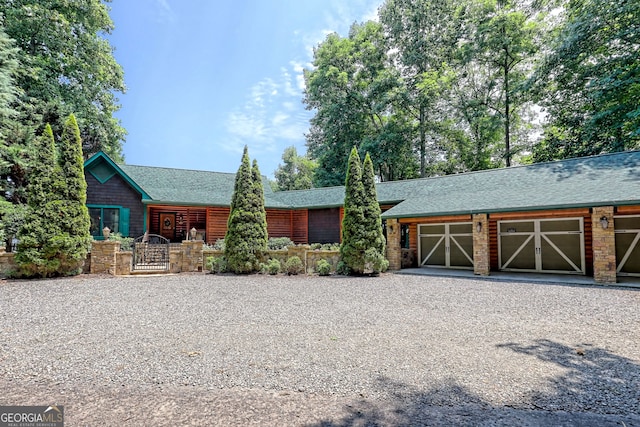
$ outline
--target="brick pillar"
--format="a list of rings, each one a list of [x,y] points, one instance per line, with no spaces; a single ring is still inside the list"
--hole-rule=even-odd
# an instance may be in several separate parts
[[[400,225],[397,219],[387,219],[386,222],[387,239],[386,248],[386,255],[389,262],[389,270],[400,270],[402,266],[402,252],[400,244]]]
[[[598,283],[611,284],[617,282],[616,271],[615,233],[613,217],[614,209],[612,206],[593,208],[592,215],[592,234],[593,262],[594,280]],[[601,220],[604,216],[607,218],[608,225],[606,229],[602,228]]]
[[[472,228],[473,230],[473,248],[474,274],[478,275],[487,276],[490,274],[490,244],[489,225],[488,214],[472,214],[473,222]]]
[[[106,240],[104,241],[92,241],[91,258],[91,265],[90,272],[93,274],[116,274],[116,254],[120,249],[120,242],[114,241]]]

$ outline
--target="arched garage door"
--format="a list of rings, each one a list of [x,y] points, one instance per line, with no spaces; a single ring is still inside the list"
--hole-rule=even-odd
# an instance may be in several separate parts
[[[621,276],[640,276],[640,216],[614,216],[615,232],[616,257],[617,267],[617,274]]]
[[[506,271],[549,272],[554,273],[585,274],[585,257],[583,223],[583,218],[563,218],[561,219],[547,219],[502,221],[498,221],[498,248],[500,269]]]

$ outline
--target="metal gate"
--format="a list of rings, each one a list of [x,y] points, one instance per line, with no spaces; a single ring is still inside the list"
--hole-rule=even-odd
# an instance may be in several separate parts
[[[169,265],[170,241],[166,238],[162,236],[154,234],[146,234],[135,239],[133,246],[132,270],[159,271],[169,271]]]

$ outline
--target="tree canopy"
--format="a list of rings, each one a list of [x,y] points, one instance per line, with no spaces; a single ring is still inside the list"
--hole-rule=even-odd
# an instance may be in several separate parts
[[[315,48],[312,66],[305,71],[306,89],[303,102],[315,113],[307,137],[308,156],[319,163],[314,178],[316,186],[339,185],[346,177],[348,153],[355,144],[360,154],[370,151],[376,176],[381,181],[464,172],[525,163],[640,148],[640,68],[639,64],[640,28],[640,2],[628,0],[386,0],[378,11],[379,22],[354,23],[346,38],[332,32]]]

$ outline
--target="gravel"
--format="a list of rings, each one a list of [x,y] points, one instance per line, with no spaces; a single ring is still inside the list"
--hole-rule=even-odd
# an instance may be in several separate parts
[[[377,278],[185,275],[135,277],[81,276],[75,278],[35,281],[0,281],[0,404],[64,404],[67,425],[186,425],[452,425],[640,425],[640,291],[629,288],[519,283],[388,274]],[[106,409],[115,418],[103,419]]]

